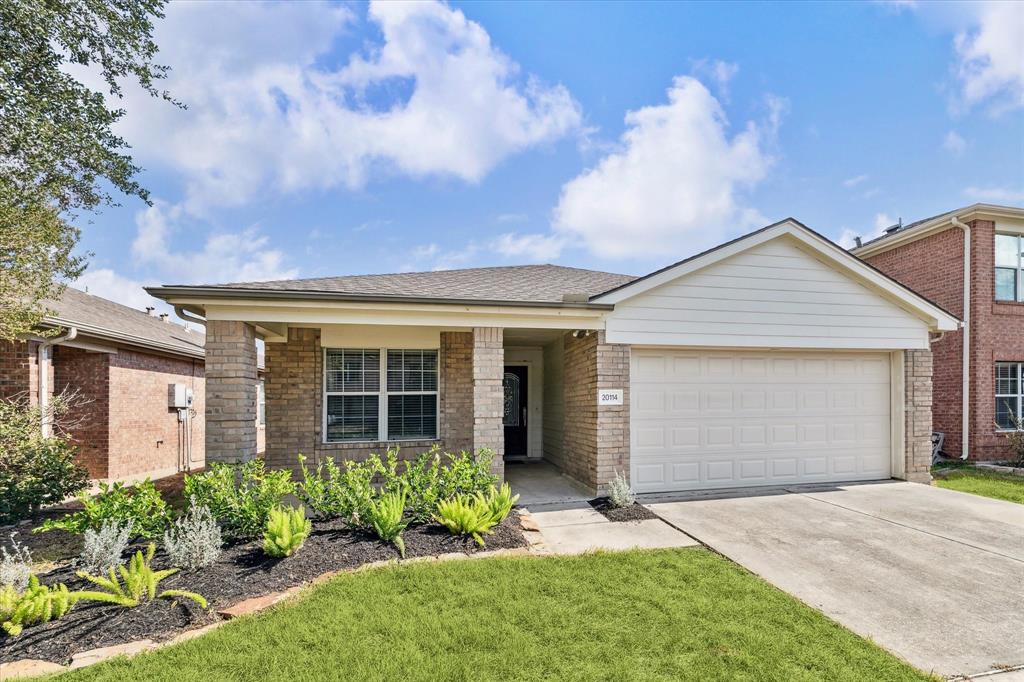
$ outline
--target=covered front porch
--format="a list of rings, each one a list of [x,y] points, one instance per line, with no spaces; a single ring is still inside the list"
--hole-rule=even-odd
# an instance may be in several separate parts
[[[504,477],[507,463],[521,462],[524,470],[563,474],[565,487],[579,495],[597,495],[618,471],[629,474],[629,346],[607,344],[596,320],[562,326],[444,327],[429,325],[340,324],[210,319],[208,323],[207,368],[207,458],[214,461],[243,461],[255,455],[253,421],[246,418],[247,409],[255,409],[255,354],[247,351],[257,337],[265,340],[264,398],[266,419],[265,459],[271,467],[295,469],[300,452],[314,462],[330,457],[336,461],[357,460],[397,447],[403,460],[437,447],[450,452],[487,449],[495,453],[493,471]],[[599,389],[612,397],[599,405]]]

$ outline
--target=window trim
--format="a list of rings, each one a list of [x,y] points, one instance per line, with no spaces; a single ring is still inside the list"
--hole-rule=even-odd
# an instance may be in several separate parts
[[[1002,398],[1015,398],[1017,401],[1017,415],[1018,419],[1024,419],[1024,382],[1024,361],[1000,361],[995,364],[996,369],[1002,365],[1015,365],[1017,370],[1017,394],[1003,393],[995,392],[995,400],[998,404],[998,400]],[[996,433],[1012,433],[1018,430],[1014,428],[1008,428],[1002,427],[996,424]],[[995,382],[995,386],[998,387],[998,381],[997,374],[994,374]]]
[[[441,428],[440,416],[441,361],[439,348],[372,347],[323,347],[321,357],[322,370],[321,375],[321,397],[322,405],[321,444],[328,445],[425,442],[438,442]],[[327,410],[328,396],[341,395],[378,395],[378,431],[376,439],[351,439],[329,440],[328,435]],[[347,392],[327,390],[327,352],[334,350],[377,350],[379,354],[378,372],[380,373],[379,384],[379,391],[361,391]],[[389,395],[435,395],[435,433],[433,437],[388,439],[388,416],[387,411]],[[437,357],[436,369],[437,375],[437,388],[433,391],[389,391],[387,385],[387,354],[389,350],[408,350],[433,351]]]
[[[1024,234],[1020,234],[1007,232],[996,232],[993,243],[993,247],[995,250],[995,243],[999,237],[1009,237],[1017,239],[1017,258],[1018,262],[1015,271],[1016,275],[1015,280],[1016,289],[1014,298],[1008,299],[998,298],[997,289],[995,286],[996,274],[997,270],[1013,270],[1012,266],[1001,266],[994,263],[993,269],[994,301],[1002,303],[1024,303]]]

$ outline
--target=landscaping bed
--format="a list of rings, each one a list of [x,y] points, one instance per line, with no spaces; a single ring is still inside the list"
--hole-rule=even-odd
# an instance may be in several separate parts
[[[340,521],[313,522],[313,530],[299,553],[285,559],[269,558],[262,550],[262,539],[227,545],[214,565],[194,571],[182,571],[165,579],[160,589],[185,589],[197,592],[209,600],[209,608],[204,610],[190,600],[153,600],[131,610],[105,603],[82,601],[63,618],[27,628],[17,637],[0,636],[0,662],[29,658],[65,663],[77,652],[143,639],[166,640],[181,632],[218,620],[217,611],[243,600],[276,592],[306,583],[324,574],[356,568],[367,563],[400,558],[397,549],[364,531],[347,529]],[[517,513],[509,515],[486,536],[486,547],[481,547],[471,539],[453,535],[439,524],[431,523],[408,528],[403,535],[407,558],[523,547],[527,546]],[[37,576],[44,585],[63,582],[72,590],[90,587],[67,565]],[[159,552],[153,563],[156,568],[168,567],[167,559]]]
[[[630,505],[623,507],[617,507],[613,505],[608,497],[599,497],[589,501],[591,506],[612,522],[627,522],[647,520],[659,518],[652,511],[639,503],[635,502]]]

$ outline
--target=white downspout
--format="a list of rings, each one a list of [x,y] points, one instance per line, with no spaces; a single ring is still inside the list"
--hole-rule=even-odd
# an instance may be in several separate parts
[[[40,342],[37,349],[38,391],[38,404],[41,416],[41,432],[43,437],[50,437],[53,431],[52,417],[49,413],[50,394],[49,381],[49,371],[51,351],[52,347],[66,341],[73,340],[77,335],[77,327],[70,327],[66,334]]]
[[[969,413],[970,367],[970,355],[971,265],[971,228],[954,215],[951,220],[954,226],[964,231],[964,262],[963,267],[964,275],[963,310],[964,322],[962,342],[962,448],[961,459],[965,461],[968,457],[969,431],[970,426]]]

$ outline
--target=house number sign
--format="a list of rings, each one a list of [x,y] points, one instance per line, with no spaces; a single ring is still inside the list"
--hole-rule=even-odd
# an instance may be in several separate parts
[[[598,389],[598,406],[609,405],[623,405],[623,389]]]

